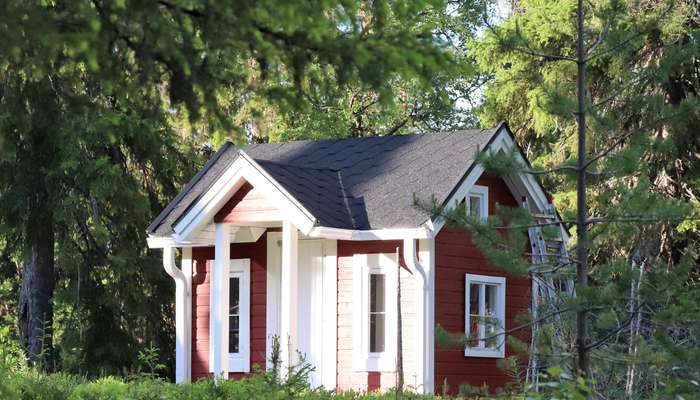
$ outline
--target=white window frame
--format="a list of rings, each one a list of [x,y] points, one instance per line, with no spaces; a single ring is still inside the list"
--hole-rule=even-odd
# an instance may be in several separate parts
[[[475,185],[470,189],[465,199],[465,204],[467,215],[470,215],[470,197],[476,197],[480,199],[480,210],[478,210],[478,215],[481,220],[486,220],[489,214],[488,197],[488,193],[489,191],[487,186]]]
[[[470,274],[465,274],[465,335],[469,335],[470,325],[469,326],[470,308],[470,283],[495,285],[497,287],[496,302],[496,316],[500,322],[497,328],[498,339],[498,344],[496,348],[485,348],[484,345],[485,328],[480,323],[480,338],[477,347],[465,347],[464,356],[469,357],[505,358],[505,318],[506,286],[506,277],[501,277]],[[484,315],[484,302],[480,299],[480,315]]]
[[[354,254],[353,259],[353,370],[360,372],[394,372],[396,368],[397,302],[396,280],[398,271],[396,254],[390,253],[380,253],[376,254]],[[384,351],[375,353],[369,351],[370,291],[370,274],[385,274],[385,342]]]
[[[222,324],[223,332],[221,337],[223,342],[221,348],[226,354],[228,362],[228,372],[245,373],[250,372],[250,288],[251,281],[250,276],[250,258],[243,259],[231,259],[228,270],[225,274],[226,278],[221,287],[222,292],[218,297],[218,301],[224,302],[225,317]],[[240,278],[239,323],[239,353],[228,353],[228,330],[229,326],[228,321],[230,278],[236,276]],[[210,339],[210,354],[209,358],[210,372],[212,372],[213,365],[214,343]],[[210,332],[213,332],[213,319],[210,314]]]

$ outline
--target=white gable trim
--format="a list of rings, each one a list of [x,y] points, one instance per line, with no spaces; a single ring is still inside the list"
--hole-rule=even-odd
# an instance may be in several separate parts
[[[538,212],[544,212],[549,202],[546,194],[541,186],[532,174],[524,173],[523,172],[505,177],[503,179],[519,203],[521,196],[527,196],[530,203]],[[456,189],[452,195],[445,203],[446,207],[450,209],[454,208],[465,198],[475,185],[475,183],[484,172],[484,168],[479,164],[474,164],[471,170]],[[482,150],[494,154],[500,151],[509,151],[517,146],[505,125],[501,125],[499,130],[486,148]],[[434,236],[445,226],[445,220],[439,219],[436,221],[429,220],[425,225],[432,226]],[[529,168],[527,161],[520,152],[516,152],[516,161],[520,163],[524,168]]]
[[[174,232],[173,239],[179,242],[188,242],[190,238],[206,224],[210,222],[214,216],[243,184],[247,182],[275,201],[284,215],[285,219],[289,220],[305,234],[310,232],[316,221],[314,217],[256,162],[246,155],[243,151],[239,149],[239,156],[234,162],[187,212],[173,228]]]

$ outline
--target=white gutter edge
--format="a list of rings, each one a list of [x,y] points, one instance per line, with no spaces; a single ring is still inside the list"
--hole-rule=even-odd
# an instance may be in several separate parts
[[[431,230],[427,228],[404,228],[390,229],[360,230],[344,229],[324,227],[316,227],[311,230],[307,236],[330,239],[357,241],[382,240],[426,239],[431,239],[433,235]]]
[[[188,363],[191,341],[191,330],[188,323],[189,317],[188,309],[189,297],[188,282],[186,277],[182,270],[177,268],[175,260],[175,247],[163,247],[163,265],[166,272],[174,279],[176,286],[176,303],[175,310],[176,332],[176,366],[175,379],[176,383],[182,383],[190,381],[190,363]],[[185,258],[183,253],[183,260]]]

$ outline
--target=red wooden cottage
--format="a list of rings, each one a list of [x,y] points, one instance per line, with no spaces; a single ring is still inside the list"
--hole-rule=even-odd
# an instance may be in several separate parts
[[[506,124],[494,128],[447,133],[248,145],[244,150],[227,142],[148,227],[150,248],[162,248],[164,267],[176,282],[176,381],[181,382],[212,376],[242,377],[256,364],[264,368],[269,361],[272,337],[280,337],[283,363],[293,363],[300,352],[315,367],[310,384],[330,388],[366,390],[390,388],[396,385],[398,320],[400,325],[405,386],[420,392],[441,392],[445,381],[454,389],[463,383],[501,387],[511,378],[497,367],[498,360],[513,354],[504,339],[475,341],[474,347],[444,350],[435,344],[435,327],[484,337],[516,325],[515,316],[528,311],[531,301],[531,280],[513,277],[489,265],[466,231],[448,229],[439,221],[432,221],[413,205],[414,196],[426,199],[433,196],[444,205],[470,207],[470,212],[484,217],[494,212],[497,204],[515,206],[525,197],[533,210],[543,210],[549,205],[544,191],[532,176],[525,174],[502,179],[484,174],[481,166],[474,162],[477,151],[508,151],[516,146]],[[496,317],[500,327],[485,326],[480,316]],[[181,267],[176,267],[175,248],[182,249]],[[396,298],[399,279],[401,289],[400,320]]]

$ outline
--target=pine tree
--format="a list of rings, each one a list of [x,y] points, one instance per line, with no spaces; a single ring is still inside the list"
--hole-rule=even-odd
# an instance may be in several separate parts
[[[559,320],[537,324],[542,333],[537,349],[552,368],[549,375],[565,387],[539,386],[545,396],[561,394],[561,387],[584,394],[597,393],[607,398],[670,396],[693,396],[700,369],[697,345],[699,325],[689,310],[700,309],[700,289],[697,285],[699,232],[698,227],[698,141],[696,132],[700,122],[696,89],[700,88],[697,7],[693,2],[560,1],[519,1],[511,16],[488,28],[483,38],[475,42],[472,51],[483,71],[494,79],[486,86],[479,118],[486,127],[506,117],[534,167],[526,170],[504,158],[482,158],[488,171],[503,174],[519,172],[537,175],[551,191],[564,221],[578,226],[572,244],[573,264],[578,267],[576,296],[556,305]],[[517,260],[523,245],[522,227],[535,223],[520,211],[505,210],[485,227],[458,213],[432,209],[455,223],[475,230],[475,240],[498,266],[522,272],[529,268]],[[559,323],[577,333],[577,340],[566,342],[551,334]],[[510,230],[504,238],[493,234],[493,228],[505,226]],[[586,387],[580,387],[570,373],[585,377]],[[554,264],[560,273],[573,278],[573,271]],[[578,38],[584,39],[583,53]],[[585,18],[578,21],[581,9]]]

